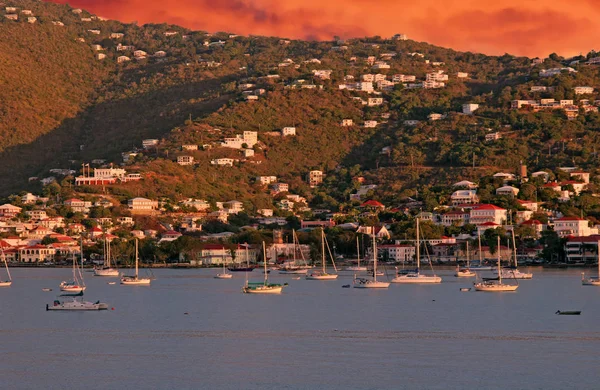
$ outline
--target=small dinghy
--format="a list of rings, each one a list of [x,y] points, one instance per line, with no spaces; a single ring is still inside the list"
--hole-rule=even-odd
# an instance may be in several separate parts
[[[345,285],[342,285],[342,288],[349,288],[352,286],[348,284]]]
[[[460,288],[461,293],[462,292],[466,292],[471,291],[471,288]]]
[[[47,292],[53,291],[52,290],[52,288],[42,288],[42,291]]]
[[[581,313],[581,311],[561,311],[559,310],[555,312],[555,314],[560,315],[580,315]]]
[[[108,282],[106,283],[110,285],[114,285],[117,283],[113,281],[112,282]]]

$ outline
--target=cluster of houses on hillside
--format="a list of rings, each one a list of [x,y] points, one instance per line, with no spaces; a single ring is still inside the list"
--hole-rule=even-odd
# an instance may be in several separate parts
[[[560,109],[564,111],[568,119],[574,119],[578,117],[580,108],[585,112],[598,112],[598,105],[600,105],[600,101],[595,102],[593,106],[588,99],[581,99],[577,106],[572,99],[565,99],[557,101],[551,97],[546,99],[534,100],[513,100],[511,103],[511,109],[521,109],[526,108],[536,112],[544,110],[551,110]]]

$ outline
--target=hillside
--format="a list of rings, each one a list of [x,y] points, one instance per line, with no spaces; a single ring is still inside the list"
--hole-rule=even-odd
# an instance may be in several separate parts
[[[27,182],[28,176],[47,177],[51,168],[76,169],[97,158],[121,165],[121,152],[136,151],[137,157],[125,168],[145,175],[143,182],[112,185],[108,189],[123,200],[132,195],[177,200],[193,196],[211,201],[241,199],[249,210],[271,207],[276,199],[253,181],[256,176],[273,176],[290,185],[290,192],[304,196],[314,207],[342,208],[361,176],[378,187],[375,196],[395,203],[405,197],[462,179],[474,179],[503,170],[514,172],[522,162],[532,170],[572,165],[594,170],[598,159],[600,117],[594,104],[596,93],[575,94],[574,87],[600,85],[598,68],[585,62],[595,54],[567,60],[553,55],[538,64],[522,57],[462,53],[418,42],[375,37],[338,42],[312,42],[194,32],[175,26],[122,24],[59,5],[29,1],[8,1],[5,5],[18,7],[19,20],[0,19],[0,62],[0,81],[9,86],[0,91],[0,172],[11,179],[0,182],[0,195],[24,189],[40,191],[39,181]],[[222,140],[245,131],[257,131],[258,143],[252,148],[254,156],[244,157],[239,150],[221,147]],[[518,109],[511,108],[511,101],[549,99],[567,102],[558,109],[535,108],[529,103]],[[312,190],[305,181],[309,170],[319,169],[326,173],[325,185]],[[141,140],[148,138],[160,139],[157,149],[141,150]],[[183,154],[195,157],[193,166],[179,166],[174,160]],[[237,160],[230,168],[210,163],[219,157]],[[297,134],[288,138],[280,136],[283,127],[295,127]],[[30,9],[38,20],[31,24],[19,11]],[[479,105],[472,115],[463,114],[463,104]],[[573,67],[547,77],[544,69]],[[356,90],[360,81],[371,83],[372,91]],[[199,151],[181,151],[184,144],[200,145]],[[353,124],[344,128],[340,122],[351,119]],[[366,81],[365,77],[383,77],[379,80]]]

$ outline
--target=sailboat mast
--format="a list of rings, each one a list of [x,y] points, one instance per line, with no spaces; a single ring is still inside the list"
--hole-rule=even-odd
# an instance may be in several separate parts
[[[513,227],[512,234],[513,252],[515,268],[518,268],[518,264],[516,248],[515,238],[514,229],[514,225]]]
[[[138,277],[138,240],[136,237],[135,244],[135,272],[136,280]]]
[[[264,272],[264,284],[266,287],[267,283],[267,267],[266,248],[265,243],[263,240],[263,254]]]
[[[373,277],[374,282],[378,281],[377,280],[377,255],[376,238],[374,232],[373,235],[373,244],[374,262],[374,272]]]
[[[470,268],[470,259],[469,246],[469,242],[467,239],[466,244],[466,250],[467,264],[467,268]]]
[[[12,279],[7,263],[6,256],[1,246],[0,247],[0,254],[2,257],[3,261],[5,265],[5,269],[6,269],[9,280],[10,281],[12,281]]]
[[[497,266],[498,270],[499,284],[502,284],[502,278],[501,265],[500,246],[500,236],[498,236],[497,239]]]
[[[357,266],[360,267],[360,248],[359,243],[359,239],[358,235],[356,239],[357,247],[357,254],[358,262]]]
[[[325,236],[323,228],[322,231],[322,265],[323,273],[327,272],[326,271],[326,269],[325,262],[326,262],[325,255]]]
[[[478,236],[478,245],[479,261],[479,265],[482,266],[483,264],[482,254],[481,237],[480,230],[481,229],[477,228]]]
[[[419,218],[417,218],[416,221],[416,252],[417,268],[417,272],[419,271],[420,267],[420,249],[419,230]]]

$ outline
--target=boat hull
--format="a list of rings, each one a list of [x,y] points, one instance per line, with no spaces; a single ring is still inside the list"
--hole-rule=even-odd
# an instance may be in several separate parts
[[[296,269],[288,270],[282,269],[284,270],[279,270],[279,274],[306,274],[308,271],[308,269]]]
[[[60,288],[60,290],[66,292],[72,292],[76,293],[81,292],[86,290],[86,287],[84,286],[74,286],[62,285],[61,283]]]
[[[495,284],[475,283],[474,287],[476,291],[487,292],[509,292],[516,291],[518,287],[518,285]]]
[[[258,286],[254,287],[243,287],[242,291],[245,293],[250,294],[279,294],[282,292],[283,286]]]
[[[582,285],[587,286],[600,286],[600,280],[582,280]]]
[[[437,276],[429,276],[420,274],[415,276],[408,274],[410,275],[399,275],[390,281],[394,283],[415,284],[437,284],[442,282],[442,278]]]
[[[364,271],[368,271],[368,268],[366,267],[350,266],[352,267],[348,267],[344,269],[347,271],[353,271],[357,272]]]
[[[87,311],[108,310],[108,305],[105,303],[78,302],[65,302],[63,303],[56,303],[53,305],[46,305],[46,311]]]
[[[353,287],[356,288],[360,288],[364,289],[373,288],[379,289],[383,288],[387,288],[390,286],[390,282],[370,281],[361,281],[356,283],[355,283]]]
[[[12,281],[0,281],[0,287],[10,287],[12,283]]]
[[[338,278],[338,275],[336,274],[308,274],[310,275],[306,275],[306,280],[334,280]]]
[[[150,285],[151,283],[151,279],[147,278],[123,278],[120,283],[123,285]]]
[[[114,277],[118,277],[120,276],[120,272],[116,269],[110,268],[106,269],[96,269],[94,270],[94,274],[95,276]]]
[[[477,274],[469,270],[460,270],[456,272],[454,276],[457,277],[475,277],[476,275]]]
[[[220,279],[230,279],[234,276],[231,274],[218,274],[213,278]]]

